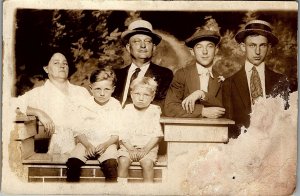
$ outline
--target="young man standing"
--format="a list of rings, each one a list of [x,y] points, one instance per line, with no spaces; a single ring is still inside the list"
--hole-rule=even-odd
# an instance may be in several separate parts
[[[225,80],[223,91],[223,103],[226,109],[226,117],[234,120],[236,124],[229,130],[229,136],[235,138],[240,134],[240,129],[242,126],[249,127],[250,123],[250,114],[252,109],[252,105],[260,98],[266,98],[270,96],[276,97],[279,93],[286,98],[288,95],[288,82],[284,76],[269,69],[265,64],[265,59],[271,47],[278,43],[278,39],[272,32],[271,26],[268,22],[261,20],[252,20],[245,25],[244,29],[238,32],[235,37],[246,57],[245,63],[241,70],[236,73],[232,76]]]
[[[185,67],[177,71],[171,84],[166,97],[164,110],[166,116],[177,117],[198,117],[219,118],[224,114],[225,110],[222,106],[222,94],[220,88],[219,74],[213,69],[213,61],[218,49],[218,44],[220,41],[219,27],[214,19],[210,18],[206,23],[206,25],[200,28],[189,38],[185,42],[190,49],[192,55],[195,56],[196,64]]]

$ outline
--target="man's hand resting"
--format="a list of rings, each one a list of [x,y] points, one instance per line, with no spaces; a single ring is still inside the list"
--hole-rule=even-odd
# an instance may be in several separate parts
[[[198,100],[205,99],[205,95],[204,91],[200,90],[196,90],[198,91],[195,91],[187,97],[182,101],[182,108],[188,113],[193,113],[193,112],[195,108],[195,102]]]
[[[226,109],[219,107],[203,107],[202,111],[202,115],[203,117],[212,118],[218,118],[222,116],[223,114],[224,116],[225,110]]]

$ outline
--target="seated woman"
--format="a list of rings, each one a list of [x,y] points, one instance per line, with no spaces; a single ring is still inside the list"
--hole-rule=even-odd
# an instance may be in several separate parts
[[[75,147],[73,132],[76,122],[80,122],[76,119],[80,119],[80,111],[83,107],[83,103],[87,100],[89,100],[91,96],[85,88],[71,84],[68,80],[69,66],[66,57],[61,53],[56,52],[52,55],[48,63],[44,68],[45,72],[49,75],[44,85],[35,88],[16,98],[15,103],[15,107],[20,109],[21,112],[28,115],[36,115],[44,126],[47,133],[51,135],[51,139],[48,150],[48,153],[61,153],[61,154],[69,152]]]

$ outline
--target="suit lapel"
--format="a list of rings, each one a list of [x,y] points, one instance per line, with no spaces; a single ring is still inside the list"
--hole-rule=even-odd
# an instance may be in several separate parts
[[[158,83],[158,85],[160,85],[162,78],[160,77],[162,77],[159,72],[159,66],[150,62],[150,64],[144,76],[147,77],[149,77],[155,79]]]
[[[220,84],[222,83],[217,81],[219,80],[218,77],[219,75],[215,72],[213,70],[213,77],[215,78],[210,77],[209,80],[208,89],[208,93],[215,97],[217,94],[220,88]]]
[[[196,65],[192,65],[194,66],[190,66],[187,73],[187,85],[190,93],[191,93],[195,91],[200,89],[200,79],[198,73],[198,69],[197,71]]]
[[[200,90],[200,80],[198,72],[196,65],[192,65],[194,66],[190,66],[187,73],[187,83],[190,94],[191,93],[197,90]],[[220,87],[220,83],[218,81],[218,75],[217,73],[213,73],[214,78],[209,77],[208,92],[208,93],[214,96],[218,93]]]
[[[241,70],[238,72],[237,73],[234,79],[234,83],[237,89],[240,96],[242,100],[242,101],[247,109],[251,109],[251,103],[249,89],[247,79],[246,73],[244,67],[244,65]]]
[[[129,69],[131,65],[130,65],[126,67],[125,67],[122,73],[122,81],[123,79],[122,83],[123,87],[122,85],[122,91],[120,99],[122,101],[124,94],[126,83],[127,78]]]
[[[145,73],[145,77],[153,77],[154,76],[153,73],[153,66],[154,66],[151,62],[146,72]]]
[[[269,70],[265,65],[265,85],[266,95],[269,95],[272,91],[274,89],[272,89],[274,85],[273,76],[273,74],[271,70]]]

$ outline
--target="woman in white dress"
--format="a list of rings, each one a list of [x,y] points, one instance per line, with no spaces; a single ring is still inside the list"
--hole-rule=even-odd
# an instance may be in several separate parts
[[[48,153],[59,153],[61,154],[69,152],[75,147],[73,132],[76,126],[76,123],[80,122],[82,111],[85,110],[84,103],[92,97],[87,90],[83,87],[71,84],[68,80],[69,66],[66,57],[61,53],[54,53],[50,59],[47,65],[43,67],[49,78],[44,85],[35,88],[18,97],[16,100],[16,107],[19,108],[21,112],[27,115],[32,115],[37,116],[45,128],[46,133],[51,134],[51,139],[48,150]]]

